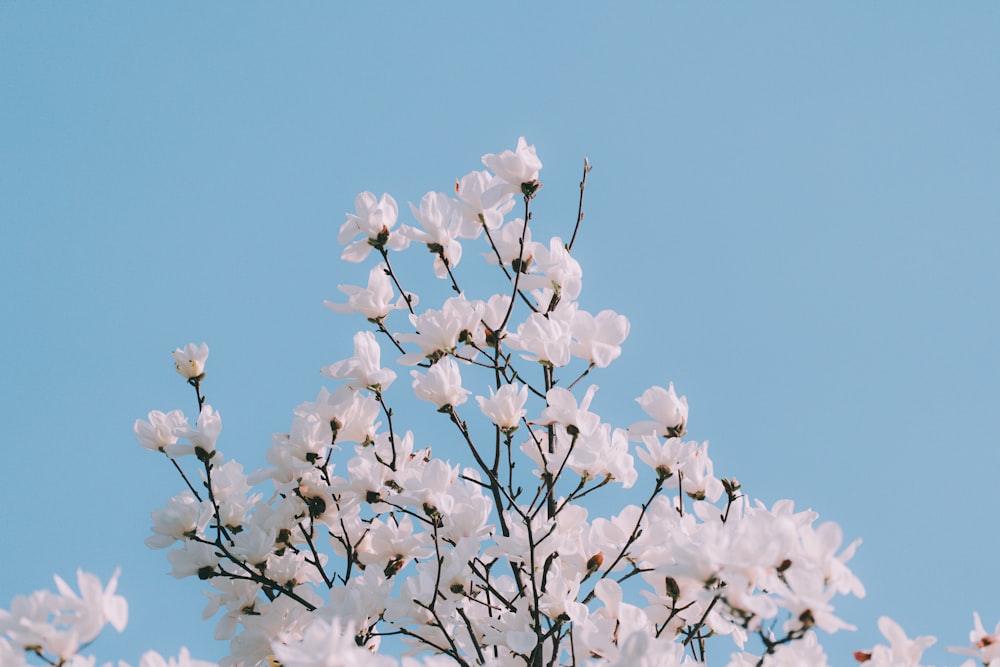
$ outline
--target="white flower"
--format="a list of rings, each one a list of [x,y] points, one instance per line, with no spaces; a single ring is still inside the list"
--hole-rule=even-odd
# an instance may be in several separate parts
[[[321,389],[315,402],[302,404],[295,409],[297,416],[308,419],[317,417],[319,421],[318,429],[314,429],[311,425],[305,425],[306,450],[320,452],[307,442],[314,441],[316,445],[324,446],[333,442],[341,442],[346,440],[362,443],[372,439],[378,426],[376,419],[380,410],[379,404],[376,398],[368,394],[362,394],[343,386],[331,393],[324,388]],[[292,440],[296,440],[296,433],[293,429]],[[319,441],[314,440],[315,435],[319,435]]]
[[[708,455],[708,442],[696,443],[690,442],[686,444],[692,448],[690,455],[681,462],[680,471],[683,475],[683,480],[678,480],[678,485],[689,497],[701,499],[706,498],[713,503],[720,497],[724,490],[722,483],[714,475],[712,462]]]
[[[570,350],[572,331],[573,304],[559,306],[547,315],[539,312],[531,313],[518,328],[516,333],[509,334],[507,338],[508,344],[511,348],[529,353],[521,356],[526,359],[558,367],[566,366],[570,360]]]
[[[387,389],[392,383],[396,376],[395,372],[389,369],[380,368],[380,348],[373,333],[369,331],[356,332],[354,339],[354,357],[338,362],[326,367],[321,371],[324,375],[333,379],[344,379],[353,380],[347,386],[353,389],[377,387],[382,390]]]
[[[388,274],[386,264],[382,263],[375,266],[370,270],[367,288],[363,288],[351,285],[338,284],[338,289],[348,296],[348,304],[338,304],[328,301],[324,301],[325,306],[338,313],[346,313],[361,312],[369,321],[378,322],[385,318],[387,314],[393,310],[405,307],[406,298],[402,296],[393,304],[394,290]],[[409,294],[412,304],[416,302],[415,296]]]
[[[120,632],[126,627],[128,615],[128,607],[125,598],[115,594],[120,570],[116,569],[106,588],[102,586],[100,581],[95,575],[77,570],[77,580],[80,591],[80,597],[58,576],[54,577],[58,589],[64,600],[74,611],[74,629],[82,643],[86,643],[96,639],[105,624],[109,623]]]
[[[687,660],[684,655],[684,644],[665,635],[655,639],[649,635],[648,631],[641,629],[627,635],[623,641],[619,636],[619,643],[621,648],[618,660],[613,664],[623,667],[679,667],[683,666],[696,667],[703,664]],[[817,664],[810,664],[809,667],[821,667]]]
[[[533,262],[534,253],[540,248],[545,248],[542,244],[532,241],[530,226],[526,230],[524,220],[519,217],[503,225],[490,235],[495,245],[495,251],[484,254],[489,264],[498,264],[498,254],[501,265],[526,275]]]
[[[541,242],[534,244],[534,262],[530,268],[531,274],[522,278],[522,286],[535,290],[535,295],[539,302],[544,304],[549,302],[554,294],[565,300],[572,301],[578,298],[582,289],[582,268],[567,250],[561,238],[553,236],[547,249]]]
[[[902,628],[894,621],[888,617],[883,616],[878,619],[878,626],[883,635],[889,642],[890,646],[878,645],[863,654],[868,659],[863,663],[868,667],[918,667],[921,658],[924,651],[936,642],[936,638],[929,636],[918,637],[912,640],[908,638]]]
[[[172,354],[177,372],[187,379],[201,378],[205,372],[204,366],[209,354],[209,347],[204,342],[198,347],[193,343],[189,343],[183,348],[177,348]]]
[[[594,432],[600,424],[600,416],[589,411],[589,407],[598,389],[598,385],[590,385],[583,398],[578,404],[575,395],[567,389],[560,387],[553,387],[546,394],[547,405],[540,415],[538,423],[548,425],[555,423],[559,423],[566,427],[568,431],[574,430],[579,434],[587,435]]]
[[[768,667],[828,667],[827,657],[819,643],[816,634],[810,631],[800,640],[776,646],[774,652],[768,655],[764,664]],[[754,667],[760,663],[761,657],[747,653],[734,655],[726,667]],[[866,663],[864,667],[872,667]]]
[[[187,421],[181,410],[174,410],[165,414],[161,411],[153,410],[148,415],[148,421],[136,420],[133,429],[140,444],[148,450],[164,452],[170,454],[177,440],[176,431],[187,425]]]
[[[189,541],[185,541],[182,547],[169,551],[166,556],[172,567],[171,575],[177,578],[182,578],[195,575],[204,580],[212,577],[218,566],[220,558],[214,545]]]
[[[504,192],[502,187],[494,187],[501,184],[502,180],[486,171],[476,171],[468,174],[456,182],[455,191],[459,201],[457,208],[462,221],[459,236],[463,238],[478,238],[484,227],[491,231],[496,229],[503,223],[503,217],[514,207],[515,202],[510,192]]]
[[[426,244],[429,250],[435,255],[434,264],[435,275],[442,279],[448,277],[448,268],[457,266],[462,256],[462,246],[457,240],[461,226],[461,219],[457,214],[455,206],[456,202],[439,192],[428,192],[421,200],[419,208],[410,204],[411,211],[423,229],[406,226],[401,227],[400,233],[412,240]]]
[[[980,662],[985,665],[991,665],[993,661],[1000,660],[1000,623],[997,624],[992,634],[986,632],[979,614],[974,612],[974,629],[969,633],[970,647],[948,647],[949,651],[956,654],[975,657]]]
[[[145,543],[149,548],[158,549],[168,547],[177,541],[193,535],[206,525],[212,513],[204,507],[189,490],[185,491],[169,499],[165,508],[156,510],[152,513],[153,525],[151,529],[154,534],[146,539]]]
[[[362,238],[352,243],[345,248],[341,256],[343,260],[354,263],[362,262],[373,248],[397,250],[402,250],[408,246],[410,240],[398,233],[392,233],[392,229],[397,220],[398,207],[394,199],[385,193],[380,200],[376,200],[375,195],[370,192],[363,192],[356,197],[355,204],[356,214],[347,214],[347,219],[340,228],[337,241],[344,245],[361,233]]]
[[[630,428],[630,437],[634,440],[640,440],[642,436],[654,433],[658,435],[673,437],[684,435],[688,416],[688,408],[686,397],[677,397],[672,381],[667,389],[657,386],[648,389],[636,400],[642,408],[654,420],[635,423]]]
[[[575,356],[586,360],[599,368],[605,368],[621,354],[621,344],[628,335],[630,326],[627,318],[610,310],[601,311],[596,317],[587,311],[577,310],[573,322],[573,341],[570,352]]]
[[[193,447],[185,449],[184,453],[194,453],[200,457],[205,456],[210,458],[215,451],[217,439],[221,432],[221,415],[210,405],[204,404],[198,418],[196,427],[192,428],[186,423],[175,431],[176,435],[189,441]],[[182,446],[177,447],[178,455],[182,450]]]
[[[507,150],[499,154],[487,154],[482,157],[483,164],[495,173],[506,185],[503,189],[504,191],[518,193],[522,192],[522,185],[537,181],[539,171],[542,167],[542,163],[537,157],[534,145],[528,146],[523,136],[518,139],[516,151]]]
[[[413,342],[420,348],[421,352],[404,354],[398,362],[405,365],[414,365],[425,359],[435,360],[454,352],[459,342],[472,342],[476,337],[476,333],[480,328],[485,306],[481,301],[471,302],[461,295],[447,299],[441,310],[428,310],[418,315],[410,315],[410,321],[418,333],[410,334],[398,334],[397,339],[401,342]]]
[[[591,433],[579,435],[575,440],[575,444],[568,458],[567,467],[588,478],[604,477],[608,476],[621,483],[624,488],[629,488],[638,480],[633,458],[629,453],[627,432],[623,429],[611,429],[610,424],[602,424]]]
[[[822,571],[807,567],[799,568],[793,561],[793,565],[782,573],[782,577],[787,583],[787,587],[775,586],[774,594],[779,598],[779,604],[790,612],[791,617],[786,622],[784,627],[786,632],[796,631],[802,628],[817,627],[831,634],[841,629],[855,630],[855,627],[845,622],[834,614],[834,608],[830,601],[836,593],[835,589],[826,585]],[[906,648],[907,656],[919,660],[920,654],[913,652],[924,638],[920,638]],[[919,648],[920,653],[934,641]],[[900,629],[896,626],[900,636],[905,637]],[[883,634],[892,641],[884,629]],[[880,628],[884,627],[880,619]]]
[[[510,384],[503,386],[495,392],[490,387],[490,398],[479,396],[475,397],[482,412],[497,426],[502,430],[509,432],[515,430],[526,413],[524,406],[527,400],[527,385]]]
[[[480,346],[495,347],[506,334],[499,329],[505,324],[506,315],[510,309],[511,297],[507,294],[495,294],[488,299],[483,305],[481,320],[482,326],[477,332],[476,344]]]
[[[323,620],[316,620],[307,628],[300,638],[285,634],[280,636],[271,643],[274,655],[284,667],[388,667],[396,663],[390,657],[378,656],[355,643],[356,630],[352,623],[342,624],[337,617],[328,622]]]
[[[655,470],[661,479],[667,479],[680,470],[689,466],[688,460],[695,453],[695,444],[690,442],[686,443],[679,438],[667,438],[662,441],[654,434],[646,434],[640,440],[646,445],[646,450],[637,450],[637,455],[642,461]]]
[[[452,358],[447,357],[440,360],[429,369],[425,376],[417,371],[411,371],[411,375],[414,379],[412,384],[415,395],[419,398],[433,403],[440,409],[457,406],[465,402],[470,391],[462,387],[462,381],[458,365]]]

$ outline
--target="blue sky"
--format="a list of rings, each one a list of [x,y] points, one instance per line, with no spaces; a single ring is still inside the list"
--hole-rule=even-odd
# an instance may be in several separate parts
[[[293,407],[324,386],[317,369],[347,355],[357,322],[333,315],[320,304],[340,297],[336,284],[363,281],[367,271],[339,264],[336,232],[358,191],[390,192],[402,203],[449,184],[525,134],[544,162],[536,218],[557,233],[569,233],[583,156],[592,161],[585,229],[576,249],[584,270],[584,308],[613,308],[631,318],[632,332],[620,361],[599,375],[598,411],[622,427],[641,417],[631,399],[648,386],[673,381],[691,404],[690,435],[710,441],[717,474],[739,477],[748,493],[769,502],[788,496],[865,541],[851,565],[868,587],[867,599],[838,606],[859,632],[823,638],[832,664],[852,664],[849,651],[878,642],[876,618],[891,614],[910,633],[940,637],[927,662],[958,664],[942,647],[964,643],[976,609],[990,628],[997,620],[999,502],[993,489],[1000,460],[997,434],[1000,211],[1000,5],[918,2],[868,3],[397,4],[106,3],[0,3],[0,288],[2,388],[0,605],[82,567],[106,578],[119,565],[132,614],[124,636],[104,635],[93,648],[100,658],[136,661],[145,647],[215,659],[226,652],[198,616],[204,603],[195,583],[171,580],[164,554],[144,548],[151,513],[182,487],[166,464],[135,445],[131,423],[152,409],[193,408],[193,400],[171,366],[169,351],[192,340],[211,344],[207,393],[224,418],[220,449],[251,467],[260,466],[272,433],[287,429]]]

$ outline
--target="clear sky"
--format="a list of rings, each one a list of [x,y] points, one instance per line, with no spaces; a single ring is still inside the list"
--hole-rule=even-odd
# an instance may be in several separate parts
[[[365,273],[339,264],[336,232],[358,191],[390,192],[402,203],[448,185],[525,134],[544,162],[537,224],[565,235],[573,218],[582,158],[592,160],[585,229],[576,250],[584,269],[584,308],[612,308],[630,317],[633,331],[620,361],[595,377],[601,415],[623,427],[641,417],[631,399],[650,385],[672,381],[691,403],[690,435],[709,440],[718,475],[739,477],[748,493],[769,502],[789,497],[865,541],[851,565],[867,586],[868,598],[838,607],[860,630],[822,638],[832,664],[853,665],[849,651],[878,642],[876,618],[890,614],[910,633],[940,636],[927,662],[959,664],[943,647],[965,643],[975,609],[990,628],[1000,617],[1000,501],[997,496],[1000,311],[1000,4],[982,2],[554,3],[67,3],[0,1],[0,384],[0,605],[82,567],[106,578],[120,565],[131,625],[120,638],[110,631],[93,648],[100,658],[136,661],[145,647],[172,654],[184,643],[199,657],[216,659],[226,652],[198,616],[204,603],[197,583],[171,579],[164,553],[145,549],[150,513],[182,488],[171,468],[135,444],[131,423],[151,410],[195,407],[168,354],[189,341],[211,344],[206,394],[224,417],[220,450],[256,468],[273,432],[287,430],[292,408],[324,386],[317,369],[347,355],[358,321],[335,316],[320,304],[340,297],[336,284],[363,281]]]

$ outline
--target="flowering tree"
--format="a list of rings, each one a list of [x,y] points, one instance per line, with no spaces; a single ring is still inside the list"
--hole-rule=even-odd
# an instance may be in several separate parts
[[[859,542],[844,545],[840,528],[785,500],[768,507],[749,500],[735,478],[717,478],[706,444],[687,440],[688,404],[672,386],[648,388],[636,399],[646,418],[620,429],[589,410],[597,388],[583,380],[618,358],[630,321],[612,310],[590,313],[579,306],[583,272],[571,253],[581,225],[588,165],[585,161],[576,221],[568,239],[532,240],[532,202],[541,188],[536,150],[521,137],[515,150],[483,156],[486,168],[456,180],[453,195],[430,191],[411,211],[417,225],[398,225],[398,207],[392,196],[361,193],[338,236],[345,262],[360,263],[376,255],[365,286],[340,285],[347,300],[325,305],[368,323],[354,337],[354,355],[322,369],[339,386],[296,408],[289,433],[276,435],[267,453],[268,468],[248,474],[216,448],[222,420],[202,394],[209,347],[190,344],[173,352],[176,369],[193,388],[198,414],[193,426],[181,411],[153,412],[134,426],[143,447],[164,454],[187,487],[154,513],[150,548],[165,549],[175,577],[199,577],[210,589],[207,616],[218,615],[215,638],[230,641],[230,654],[221,665],[297,667],[400,664],[379,649],[404,652],[403,665],[705,665],[710,651],[733,667],[827,664],[816,633],[852,629],[834,613],[837,595],[864,596],[863,586],[846,566]],[[124,600],[114,594],[117,572],[105,589],[93,575],[79,574],[80,596],[57,577],[58,594],[39,591],[0,613],[0,664],[26,665],[31,655],[51,665],[95,665],[79,652],[108,622],[121,631],[128,615]],[[409,369],[411,392],[441,414],[433,436],[404,429],[392,409],[397,373],[380,362],[384,346]],[[916,666],[933,638],[908,639],[895,622],[883,617],[879,625],[889,644],[854,654],[859,663]],[[411,291],[393,258],[415,242],[429,249],[441,293],[429,308]],[[497,292],[478,300],[464,291],[463,248],[478,242]],[[1000,665],[1000,626],[988,635],[976,615],[966,664]],[[139,667],[206,666],[183,651],[176,660],[147,653]],[[428,446],[449,439],[460,462],[435,457]],[[635,489],[636,504],[621,504],[622,488]]]

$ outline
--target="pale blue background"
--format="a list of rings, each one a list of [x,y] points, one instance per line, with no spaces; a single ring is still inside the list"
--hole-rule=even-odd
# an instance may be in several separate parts
[[[210,342],[208,398],[223,413],[222,451],[256,468],[273,432],[287,429],[293,406],[316,395],[320,367],[346,355],[357,320],[337,318],[319,304],[367,274],[340,266],[335,235],[357,192],[368,189],[410,202],[477,167],[480,154],[512,148],[521,133],[539,148],[545,185],[536,208],[540,227],[567,234],[583,155],[594,163],[578,255],[585,269],[584,307],[628,314],[634,330],[619,364],[595,376],[603,416],[623,426],[641,417],[630,399],[650,385],[674,381],[691,402],[691,436],[710,440],[718,474],[740,477],[748,492],[769,502],[788,496],[865,540],[852,565],[868,587],[867,599],[838,605],[860,631],[824,638],[832,664],[854,665],[850,652],[877,642],[876,618],[889,613],[910,633],[940,636],[926,662],[958,664],[942,647],[965,643],[975,609],[990,627],[1000,618],[998,600],[998,310],[1000,221],[1000,5],[993,3],[440,3],[436,4],[76,3],[0,2],[0,356],[3,433],[0,448],[0,604],[84,567],[106,578],[118,564],[132,613],[125,635],[107,634],[93,647],[101,658],[135,661],[147,646],[173,655],[185,643],[200,657],[219,658],[197,583],[171,580],[164,554],[144,548],[150,513],[181,488],[170,467],[134,443],[131,423],[152,409],[193,408],[193,399],[171,366],[169,351],[189,341]]]

